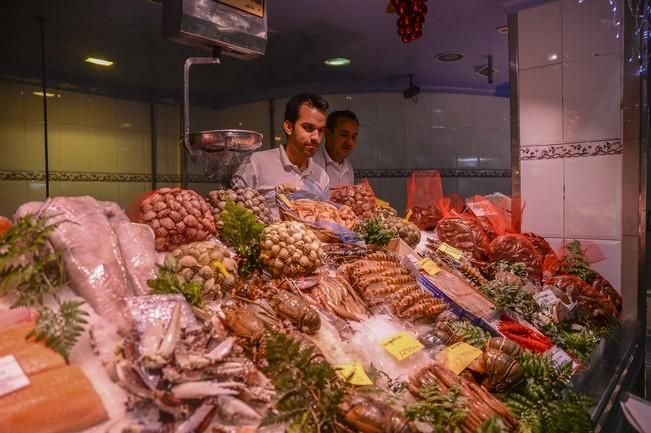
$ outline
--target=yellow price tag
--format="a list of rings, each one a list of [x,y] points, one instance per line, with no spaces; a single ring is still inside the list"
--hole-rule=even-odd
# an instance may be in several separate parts
[[[212,262],[212,266],[213,270],[219,270],[224,276],[225,277],[230,277],[230,274],[224,265],[224,264],[216,260]]]
[[[483,354],[482,350],[463,342],[458,342],[447,348],[446,356],[448,368],[458,375],[476,359]]]
[[[382,347],[399,361],[400,361],[423,349],[424,346],[415,338],[410,334],[406,332],[400,332],[381,341]]]
[[[291,208],[291,204],[289,200],[285,195],[285,194],[280,193],[279,196],[280,200],[289,207]]]
[[[421,260],[420,259],[419,264],[420,268],[430,275],[433,276],[437,274],[441,271],[440,267],[430,258],[425,258]]]
[[[456,260],[459,260],[463,255],[462,251],[447,244],[447,243],[443,242],[438,248],[437,250],[442,252],[448,255]]]
[[[376,197],[375,200],[376,206],[385,208],[389,208],[391,207],[389,203]]]
[[[354,362],[356,363],[337,365],[335,368],[339,376],[344,380],[353,385],[357,385],[361,386],[368,385],[372,385],[373,383],[367,375],[364,370],[360,362]]]
[[[405,217],[404,220],[408,222],[411,217],[413,213],[411,209],[410,208],[407,212]]]

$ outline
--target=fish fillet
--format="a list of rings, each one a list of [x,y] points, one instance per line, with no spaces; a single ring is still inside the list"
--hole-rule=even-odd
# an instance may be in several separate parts
[[[11,353],[13,355],[25,374],[32,375],[48,370],[65,366],[65,359],[59,354],[39,343],[31,343]]]
[[[78,367],[68,366],[43,372],[30,377],[31,385],[0,398],[0,432],[23,433],[74,433],[109,419],[101,400],[90,382]]]
[[[34,322],[25,322],[0,331],[0,356],[8,355],[32,343],[26,339],[27,334],[34,328]]]

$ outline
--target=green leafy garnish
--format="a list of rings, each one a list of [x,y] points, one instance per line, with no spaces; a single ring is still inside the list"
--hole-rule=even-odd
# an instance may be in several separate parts
[[[465,320],[456,320],[448,322],[455,335],[459,336],[464,342],[480,349],[483,349],[486,342],[490,336],[488,332],[474,325],[470,322]]]
[[[423,399],[405,408],[405,414],[409,419],[422,422],[429,424],[432,428],[433,433],[454,433],[461,432],[460,423],[468,416],[467,398],[462,396],[458,386],[454,386],[444,393],[440,389],[436,383],[428,383],[419,389],[418,393]]]
[[[260,244],[264,227],[250,210],[237,205],[231,200],[227,199],[227,203],[225,208],[220,215],[223,222],[223,227],[220,234],[221,239],[228,245],[235,249],[240,255],[242,259],[238,269],[241,276],[245,277],[251,274],[255,269],[259,269],[261,266],[259,259],[260,251]]]
[[[0,239],[0,296],[10,295],[15,297],[12,308],[22,306],[35,308],[39,315],[34,328],[27,336],[43,342],[49,347],[62,355],[68,363],[70,352],[85,329],[87,312],[80,308],[84,301],[67,301],[61,302],[57,295],[59,289],[67,283],[63,261],[60,253],[52,248],[47,238],[61,224],[68,221],[51,222],[49,217],[35,214],[28,214],[17,221]],[[44,303],[50,298],[58,306],[55,310]]]
[[[526,381],[519,387],[501,397],[507,406],[519,420],[524,431],[535,433],[587,433],[592,430],[590,416],[586,409],[594,403],[587,397],[577,394],[567,389],[572,371],[571,362],[556,367],[549,356],[539,356],[529,352],[525,352],[518,358]]]
[[[165,259],[163,265],[158,265],[159,271],[157,278],[148,280],[147,284],[152,290],[152,294],[179,294],[183,295],[187,302],[194,306],[200,307],[203,303],[202,293],[203,287],[202,283],[198,281],[187,281],[181,274],[181,268],[177,261],[172,254],[168,254]]]
[[[573,240],[566,245],[567,254],[563,259],[563,269],[565,273],[574,275],[589,283],[596,278],[597,273],[590,268],[579,240]]]
[[[370,218],[356,225],[354,231],[362,237],[367,244],[372,244],[380,246],[386,245],[389,241],[395,237],[395,233],[390,230],[385,230],[382,225],[380,218]]]
[[[541,307],[535,300],[532,293],[526,286],[522,286],[499,280],[493,280],[481,287],[480,291],[494,303],[496,307],[511,310],[518,313],[529,322],[535,321],[535,316],[541,311]]]
[[[342,417],[338,406],[342,403],[346,390],[346,385],[338,377],[333,367],[318,354],[313,346],[303,347],[300,341],[281,333],[273,333],[266,338],[266,359],[269,365],[264,371],[270,378],[279,395],[276,405],[277,412],[267,416],[262,424],[269,425],[288,422],[287,432],[311,433],[342,430]]]
[[[507,433],[507,429],[499,416],[492,416],[487,420],[477,429],[476,433]]]

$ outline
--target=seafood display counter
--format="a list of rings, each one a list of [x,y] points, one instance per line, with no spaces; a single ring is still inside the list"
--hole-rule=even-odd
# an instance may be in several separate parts
[[[262,197],[252,189],[212,190],[206,197],[181,188],[163,188],[145,196],[128,217],[116,204],[87,197],[58,197],[22,205],[0,234],[0,379],[0,412],[0,431],[19,433],[246,432],[482,433],[615,431],[620,428],[617,399],[622,390],[632,389],[641,365],[641,330],[632,323],[619,321],[623,301],[617,289],[589,265],[583,244],[574,240],[557,252],[538,234],[513,232],[508,211],[480,195],[467,200],[463,208],[452,209],[449,203],[417,212],[418,220],[434,228],[424,232],[381,200],[364,184],[339,188],[329,200],[303,192],[277,191],[276,201],[282,221],[275,217]]]

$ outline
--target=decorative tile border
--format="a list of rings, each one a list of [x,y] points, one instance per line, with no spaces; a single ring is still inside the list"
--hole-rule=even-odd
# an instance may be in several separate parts
[[[600,141],[545,145],[521,147],[520,152],[520,160],[537,160],[567,158],[612,155],[623,154],[623,141],[618,139]]]
[[[49,181],[80,182],[152,182],[152,176],[148,174],[102,173],[68,172],[50,172]],[[442,177],[464,177],[477,178],[481,177],[494,178],[511,178],[511,170],[481,169],[437,169]],[[424,169],[360,169],[355,171],[355,177],[360,178],[405,178],[410,176],[413,171],[419,171]],[[15,181],[45,181],[45,173],[37,171],[0,171],[0,181],[6,180]],[[181,175],[156,175],[156,182],[181,183]],[[186,180],[190,183],[215,183],[215,181],[203,175],[188,175]]]

